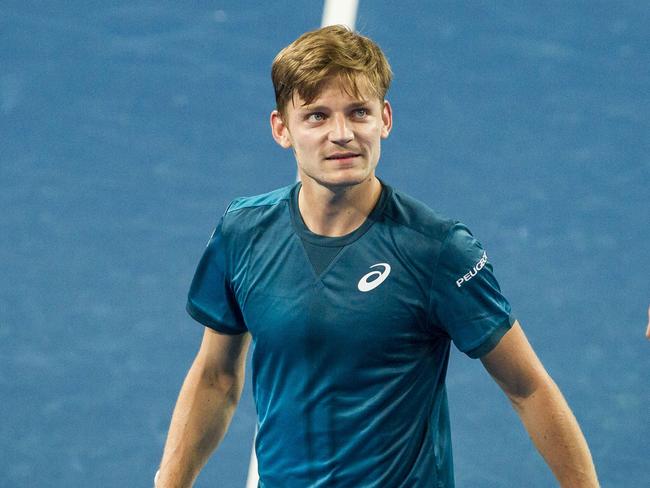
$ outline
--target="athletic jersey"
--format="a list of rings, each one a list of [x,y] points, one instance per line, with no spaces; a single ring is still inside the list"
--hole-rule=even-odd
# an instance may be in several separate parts
[[[450,430],[445,383],[451,340],[462,351],[475,359],[490,351],[513,324],[510,306],[502,295],[485,251],[465,226],[456,221],[444,219],[424,205],[382,183],[382,196],[365,222],[355,231],[343,237],[327,238],[309,232],[296,205],[300,183],[259,196],[234,200],[222,217],[199,264],[190,289],[187,310],[199,322],[224,334],[252,333],[252,378],[259,425],[255,444],[261,488],[348,487],[454,487]],[[317,246],[340,248],[319,253]]]

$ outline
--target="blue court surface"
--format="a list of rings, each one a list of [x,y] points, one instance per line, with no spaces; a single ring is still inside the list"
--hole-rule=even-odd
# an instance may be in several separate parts
[[[203,329],[184,313],[186,294],[197,263],[216,222],[232,197],[262,193],[295,180],[295,162],[272,141],[267,118],[274,104],[269,65],[277,51],[303,32],[320,26],[322,2],[174,1],[44,2],[4,0],[0,10],[0,487],[144,487],[152,484],[177,393],[198,346]],[[650,3],[641,1],[361,2],[356,28],[381,44],[392,64],[396,78],[389,94],[395,113],[395,129],[384,145],[378,173],[388,183],[465,222],[485,245],[503,289],[535,349],[569,401],[589,442],[604,487],[650,487],[650,342],[644,338],[650,284]],[[462,487],[552,487],[555,483],[501,391],[480,366],[454,349],[448,378],[457,486]],[[248,384],[230,430],[195,486],[244,487],[256,417]]]

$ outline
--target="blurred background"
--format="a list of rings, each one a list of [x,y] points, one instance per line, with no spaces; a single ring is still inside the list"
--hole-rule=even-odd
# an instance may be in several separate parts
[[[0,487],[103,487],[152,486],[176,396],[200,342],[202,328],[184,313],[186,294],[198,260],[216,223],[232,197],[265,192],[295,180],[295,161],[271,139],[267,115],[275,107],[269,70],[274,54],[304,31],[320,27],[322,2],[171,1],[45,2],[2,0],[0,10]],[[384,145],[378,174],[391,185],[466,223],[487,249],[503,289],[536,350],[569,401],[590,444],[603,486],[624,487],[648,486],[650,343],[643,338],[650,295],[650,3],[634,1],[361,2],[356,28],[382,45],[396,74],[389,96],[394,108],[395,129]],[[555,484],[502,393],[480,366],[454,349],[448,379],[457,487],[547,487]],[[228,435],[199,478],[196,487],[244,487],[256,418],[248,384]]]

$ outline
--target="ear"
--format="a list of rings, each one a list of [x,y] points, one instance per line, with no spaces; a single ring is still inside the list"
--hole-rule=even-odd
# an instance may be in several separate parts
[[[392,108],[388,100],[384,100],[383,104],[382,113],[382,123],[381,138],[387,138],[392,128]]]
[[[274,110],[271,114],[270,119],[271,128],[273,137],[276,142],[282,147],[286,149],[292,147],[291,135],[289,132],[287,124],[283,120],[281,115],[278,110]]]

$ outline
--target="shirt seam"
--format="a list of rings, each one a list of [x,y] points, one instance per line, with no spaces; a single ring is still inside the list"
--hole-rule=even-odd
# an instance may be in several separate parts
[[[261,208],[262,207],[271,207],[279,205],[288,200],[286,198],[282,198],[272,203],[267,203],[253,204],[242,207],[236,208],[231,210],[230,207],[234,204],[235,200],[232,201],[228,206],[225,213],[226,215],[240,211],[244,210]]]
[[[482,350],[488,342],[492,341],[496,335],[501,334],[501,338],[505,335],[504,330],[510,330],[512,319],[511,321],[512,314],[510,313],[506,318],[499,322],[493,330],[487,333],[478,341],[469,348],[466,353],[471,358],[478,358],[491,351],[498,343],[493,344],[491,348],[487,352],[483,352]],[[486,317],[491,317],[491,315],[487,315]]]
[[[440,260],[445,248],[445,247],[450,239],[454,229],[458,224],[460,222],[454,222],[454,224],[450,227],[442,241],[440,251],[437,256],[429,287],[429,293],[427,309],[427,318],[429,323],[433,323],[433,300],[434,284],[438,274]]]
[[[411,225],[401,221],[394,217],[388,214],[385,214],[386,218],[390,219],[390,220],[415,232],[427,238],[434,238],[434,236],[426,233],[422,231]],[[454,223],[450,226],[450,230],[461,222],[454,220],[450,220]],[[445,239],[443,239],[443,243],[447,239],[448,235],[445,235]]]
[[[342,248],[352,245],[371,230],[385,213],[386,207],[393,190],[389,186],[382,183],[382,193],[376,207],[372,210],[363,223],[356,229],[345,236],[329,237],[329,239],[333,239],[340,240],[340,242],[327,242],[328,236],[320,236],[310,232],[303,220],[302,224],[308,232],[301,228],[298,219],[302,220],[302,216],[299,214],[299,210],[293,201],[293,192],[296,191],[295,186],[291,191],[287,197],[287,201],[292,225],[294,232],[301,240],[309,242],[321,247]]]

